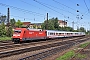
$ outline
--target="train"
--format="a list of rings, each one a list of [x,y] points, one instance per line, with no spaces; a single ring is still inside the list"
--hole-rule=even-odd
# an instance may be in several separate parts
[[[81,36],[85,36],[85,33],[83,32],[74,32],[64,31],[50,30],[34,29],[26,28],[15,28],[12,36],[12,41],[15,43],[17,43],[30,40],[31,41],[35,40],[48,39],[59,38],[63,38],[61,37],[65,38],[63,37],[68,37]]]

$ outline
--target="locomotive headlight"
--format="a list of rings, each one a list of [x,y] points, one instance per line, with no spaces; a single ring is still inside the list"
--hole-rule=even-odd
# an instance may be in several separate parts
[[[16,34],[13,34],[13,36],[16,36]]]
[[[13,34],[13,36],[20,36],[20,34]]]
[[[20,34],[16,35],[19,36],[20,36]]]

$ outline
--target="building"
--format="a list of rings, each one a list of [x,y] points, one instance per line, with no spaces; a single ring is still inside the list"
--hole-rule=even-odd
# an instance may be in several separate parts
[[[41,28],[42,23],[35,23],[27,22],[23,22],[23,26],[26,27],[33,28],[37,28],[35,29]],[[59,26],[62,27],[67,27],[67,21],[59,20],[58,19]]]
[[[26,26],[31,24],[31,22],[23,22],[23,25]]]
[[[33,24],[30,22],[23,22],[23,27],[34,28],[34,24]]]
[[[67,27],[67,23],[64,19],[64,21],[62,20],[58,20],[59,26],[62,27]]]
[[[41,28],[42,23],[34,23],[36,29]]]
[[[23,23],[23,27],[27,27],[32,23],[30,22],[21,22]]]
[[[43,23],[35,23],[27,22],[23,22],[23,27],[35,28],[37,28],[35,29],[41,28],[41,24]]]

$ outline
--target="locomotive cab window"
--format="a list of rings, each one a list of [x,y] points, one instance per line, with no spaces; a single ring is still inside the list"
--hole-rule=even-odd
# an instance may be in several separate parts
[[[14,30],[14,33],[21,33],[21,30]]]

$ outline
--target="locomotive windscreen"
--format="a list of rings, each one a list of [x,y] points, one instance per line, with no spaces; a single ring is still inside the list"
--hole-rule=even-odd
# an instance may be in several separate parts
[[[14,33],[21,33],[21,30],[14,30]]]

